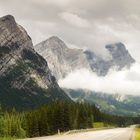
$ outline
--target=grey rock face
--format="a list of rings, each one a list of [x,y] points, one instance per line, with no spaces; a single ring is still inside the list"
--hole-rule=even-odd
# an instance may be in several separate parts
[[[16,59],[20,58],[21,56],[21,52],[24,48],[28,48],[28,49],[32,47],[33,46],[30,38],[27,34],[25,30],[20,26],[16,24],[14,17],[10,15],[0,18],[0,50],[1,48],[0,57],[0,74],[3,75],[5,71],[9,69],[12,65],[16,64]]]
[[[10,15],[0,18],[0,46],[9,45],[12,43],[14,44],[15,42],[18,46],[22,46],[22,48],[25,47],[31,47],[33,46],[32,43],[31,39],[27,34],[25,30],[21,26],[17,24],[13,16]]]
[[[108,72],[111,66],[111,63],[109,61],[105,60],[99,56],[97,56],[94,52],[90,51],[86,50],[88,51],[84,51],[84,53],[86,57],[92,71],[95,72],[97,72],[95,73],[99,76],[105,76]]]
[[[110,61],[112,67],[113,65],[117,67],[118,70],[120,70],[125,67],[128,68],[132,67],[131,66],[135,61],[126,49],[124,45],[125,44],[119,43],[115,43],[117,44],[106,45],[106,49],[108,50],[112,57],[112,59]]]
[[[114,44],[107,45],[104,47],[108,50],[111,57],[110,59],[106,60],[95,54],[93,53],[95,52],[90,51],[86,51],[84,52],[86,56],[92,70],[97,73],[98,76],[105,76],[111,68],[112,69],[113,69],[117,71],[122,70],[124,68],[125,68],[129,69],[131,66],[135,61],[126,49],[124,45],[125,44],[119,43]]]
[[[64,42],[57,37],[54,36],[43,42],[35,46],[35,50],[41,55],[48,61],[48,65],[51,71],[56,78],[57,79],[63,78],[68,74],[73,71],[82,68],[89,68],[90,70],[90,67],[84,54],[82,49],[71,49],[66,46]]]
[[[46,60],[36,52],[33,48],[32,42],[26,31],[19,25],[16,23],[14,17],[13,17],[9,15],[2,18],[0,18],[0,103],[2,106],[15,107],[15,108],[20,110],[29,108],[33,108],[51,101],[58,100],[69,100],[68,96],[60,89],[55,79],[52,75],[48,67]]]
[[[48,62],[48,64],[53,74],[57,79],[58,80],[65,77],[67,75],[71,72],[78,69],[83,68],[85,68],[91,71],[96,72],[98,76],[104,76],[108,73],[110,69],[112,69],[117,70],[115,71],[121,70],[124,68],[130,68],[131,66],[135,61],[126,49],[124,45],[125,44],[119,43],[107,45],[104,47],[108,50],[111,57],[109,60],[104,59],[101,57],[97,55],[92,51],[88,50],[84,51],[81,49],[71,49],[66,46],[64,42],[57,37],[52,37],[47,40],[35,46],[36,51],[44,57]]]

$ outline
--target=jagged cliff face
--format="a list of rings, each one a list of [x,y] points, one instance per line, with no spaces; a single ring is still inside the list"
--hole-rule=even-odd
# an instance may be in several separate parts
[[[86,50],[88,51],[84,51],[84,53],[86,57],[92,71],[95,72],[97,72],[95,73],[99,76],[104,76],[108,73],[110,66],[111,68],[111,63],[110,65],[109,61],[105,60],[101,57],[96,55],[94,52],[90,51]]]
[[[135,64],[135,61],[129,53],[127,49],[125,48],[124,44],[120,43],[116,43],[114,44],[106,45],[105,47],[109,53],[110,55],[110,59],[106,59],[108,60],[102,58],[102,57],[96,55],[94,52],[90,51],[86,51],[84,52],[86,56],[90,66],[92,70],[92,71],[96,72],[98,76],[105,76],[108,72],[111,69],[115,69],[113,70],[119,71],[123,69],[124,68],[125,68],[129,69],[134,62]]]
[[[106,45],[106,48],[109,52],[112,58],[110,61],[111,65],[112,66],[116,66],[117,69],[120,70],[125,67],[128,68],[132,67],[131,66],[135,61],[129,53],[127,49],[125,48],[124,44],[120,43],[115,43],[117,44]]]
[[[51,70],[51,71],[56,78],[59,79],[63,78],[71,72],[78,69],[83,68],[89,68],[90,70],[90,67],[87,61],[86,57],[83,53],[83,50],[79,49],[71,49],[66,46],[64,42],[57,37],[54,36],[43,42],[35,46],[36,51],[44,57],[48,62],[49,67]]]
[[[110,59],[104,59],[103,57],[99,56],[92,51],[88,50],[84,51],[81,49],[72,49],[67,47],[64,42],[57,37],[52,37],[47,40],[35,46],[36,51],[40,53],[47,61],[48,59],[48,64],[53,74],[57,79],[58,80],[65,77],[71,72],[78,69],[85,68],[91,71],[96,72],[98,76],[106,76],[110,69],[113,69],[117,71],[121,70],[124,68],[130,68],[131,66],[135,61],[131,56],[122,43],[119,43],[107,45],[105,47],[109,53],[110,55]]]
[[[54,77],[52,76],[45,59],[37,53],[34,51],[31,39],[23,28],[15,22],[15,19],[11,16],[9,15],[2,18],[0,18],[0,103],[2,106],[9,107],[15,107],[15,108],[20,110],[29,108],[33,108],[51,101],[58,100],[69,100],[69,99],[66,95],[59,87]]]

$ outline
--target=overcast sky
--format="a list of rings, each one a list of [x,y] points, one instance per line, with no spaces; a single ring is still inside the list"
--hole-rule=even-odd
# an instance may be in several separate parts
[[[140,0],[0,0],[0,16],[3,16],[7,14],[11,14],[15,17],[17,22],[25,27],[29,34],[32,38],[34,44],[38,43],[44,40],[53,35],[55,35],[59,37],[66,42],[68,46],[73,47],[89,48],[92,49],[98,53],[104,54],[104,46],[109,43],[122,42],[126,45],[127,48],[135,59],[140,62],[140,7]]]

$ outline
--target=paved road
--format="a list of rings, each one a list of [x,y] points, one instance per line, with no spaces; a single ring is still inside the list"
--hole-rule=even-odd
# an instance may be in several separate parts
[[[26,140],[130,140],[132,136],[133,128],[117,128],[113,129],[103,130],[98,131],[86,132],[74,134],[69,135],[57,136],[42,137],[38,138],[28,139]]]

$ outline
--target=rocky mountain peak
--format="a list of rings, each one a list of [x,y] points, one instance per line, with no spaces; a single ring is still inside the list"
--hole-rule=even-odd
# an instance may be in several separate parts
[[[91,50],[88,50],[84,51],[84,53],[87,59],[91,69],[94,73],[95,71],[97,75],[100,76],[105,76],[107,73],[110,67],[110,63],[109,65],[108,61],[105,60],[101,57],[97,55],[92,51]]]
[[[40,53],[47,61],[48,59],[48,64],[52,72],[55,76],[58,79],[63,78],[68,74],[73,71],[77,69],[85,68],[94,72],[99,76],[105,76],[108,72],[111,69],[120,70],[124,68],[124,67],[129,68],[135,61],[129,53],[124,44],[120,42],[112,44],[106,45],[105,48],[109,51],[111,58],[109,59],[108,60],[103,58],[92,51],[91,50],[87,50],[83,51],[82,49],[76,49],[68,48],[64,42],[62,40],[55,36],[54,36],[35,46],[36,51]]]
[[[113,49],[117,48],[121,48],[125,49],[125,45],[124,44],[120,42],[118,42],[111,44],[107,44],[105,47],[108,49],[112,49],[115,48]]]
[[[0,23],[6,26],[6,27],[10,29],[14,29],[16,27],[16,23],[15,18],[11,15],[7,15],[1,18],[0,19]]]
[[[131,64],[135,62],[135,61],[130,54],[123,43],[120,42],[118,43],[106,45],[106,48],[109,52],[112,58],[111,63],[112,61],[112,64],[118,67],[118,70],[120,70],[125,67],[130,68]]]
[[[85,50],[83,53],[85,54],[87,59],[89,60],[93,60],[94,58],[95,62],[97,57],[99,58],[93,51],[89,50]]]
[[[128,53],[128,51],[123,43],[119,42],[120,43],[110,44],[105,46],[108,51],[109,51],[112,56],[114,56],[116,54],[120,54],[121,55],[125,53]]]
[[[49,46],[57,49],[67,49],[67,47],[65,43],[59,38],[57,36],[53,36],[51,37],[45,42],[48,43]]]
[[[68,74],[73,71],[77,69],[84,68],[84,67],[89,68],[89,66],[85,56],[83,52],[83,50],[79,49],[75,49],[67,47],[65,43],[62,40],[55,36],[54,36],[40,43],[34,47],[37,52],[41,55],[48,61],[48,65],[51,71],[56,78],[58,80],[65,77]]]
[[[49,40],[59,42],[63,42],[60,38],[56,36],[53,36],[48,39],[46,40]]]
[[[51,37],[46,40],[42,42],[35,46],[38,46],[34,49],[37,49],[39,51],[44,51],[46,49],[52,49],[56,51],[60,51],[59,52],[65,49],[67,49],[67,47],[65,43],[59,38],[57,36],[53,36]]]
[[[15,20],[12,16],[9,15],[2,18],[0,18],[0,104],[7,107],[22,110],[29,108],[33,108],[51,101],[58,100],[69,100],[68,96],[61,89],[57,83],[54,76],[52,76],[52,75],[45,59],[41,56],[33,49],[33,45],[31,39],[27,33],[24,28],[17,24]]]
[[[4,45],[6,46],[12,44],[18,44],[16,45],[21,47],[22,45],[23,49],[25,47],[29,47],[33,46],[32,43],[31,39],[28,35],[27,33],[22,26],[18,25],[15,20],[13,16],[9,15],[5,16],[1,18],[0,19],[0,46],[4,46]]]

